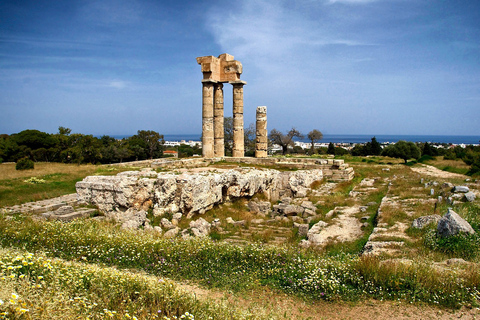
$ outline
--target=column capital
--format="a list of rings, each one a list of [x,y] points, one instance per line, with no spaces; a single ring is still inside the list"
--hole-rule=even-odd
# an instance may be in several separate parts
[[[201,82],[204,83],[214,83],[212,84],[218,83],[218,81],[210,79],[202,79]]]
[[[241,80],[238,80],[234,81],[229,81],[229,84],[236,85],[245,85],[248,83],[245,81]]]

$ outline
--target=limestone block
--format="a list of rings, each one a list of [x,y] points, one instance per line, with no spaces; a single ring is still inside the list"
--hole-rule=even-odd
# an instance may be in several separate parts
[[[452,235],[455,235],[459,233],[463,233],[474,234],[475,232],[469,223],[462,218],[455,212],[449,208],[446,214],[442,217],[438,223],[437,230],[437,234],[443,237],[448,237]]]

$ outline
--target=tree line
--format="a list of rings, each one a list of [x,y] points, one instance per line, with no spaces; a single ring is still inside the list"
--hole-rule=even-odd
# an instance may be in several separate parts
[[[99,137],[71,132],[70,128],[60,127],[55,135],[36,130],[25,130],[12,135],[0,134],[0,162],[17,162],[21,159],[28,159],[36,162],[95,163],[105,164],[159,158],[163,157],[164,145],[164,136],[155,131],[147,130],[139,130],[135,135],[123,139],[119,139],[106,135]],[[330,142],[327,148],[315,148],[314,144],[323,138],[323,134],[317,129],[312,130],[306,135],[312,146],[307,150],[293,144],[295,139],[303,139],[304,135],[298,129],[293,128],[284,134],[275,128],[271,130],[269,136],[270,144],[278,144],[282,149],[281,154],[328,154],[340,156],[348,154],[355,156],[376,156],[380,155],[403,159],[406,164],[408,160],[419,160],[442,155],[446,159],[458,159],[462,160],[471,167],[469,174],[480,174],[480,147],[470,145],[463,148],[459,146],[452,148],[437,148],[428,143],[417,143],[401,141],[383,148],[374,136],[365,145],[358,144],[349,150],[336,146]],[[245,156],[254,156],[255,150],[255,126],[251,123],[244,131]],[[233,145],[233,121],[231,117],[226,117],[224,126],[225,146],[225,156],[231,156]],[[174,148],[178,153],[178,157],[189,157],[203,153],[200,146],[181,145]]]
[[[71,134],[71,129],[63,127],[59,127],[58,133],[52,134],[42,132],[38,130],[25,130],[15,134],[10,135],[4,134],[0,134],[0,162],[16,162],[21,159],[26,158],[30,159],[36,162],[52,162],[75,163],[79,164],[84,163],[99,163],[103,164],[127,161],[142,160],[163,157],[163,136],[157,132],[149,130],[140,130],[133,136],[119,140],[107,135],[96,137],[89,135],[75,133]]]

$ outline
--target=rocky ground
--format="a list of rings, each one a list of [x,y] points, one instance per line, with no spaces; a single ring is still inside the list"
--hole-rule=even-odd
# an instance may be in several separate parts
[[[363,254],[381,255],[399,259],[408,259],[414,255],[416,239],[407,231],[413,225],[423,223],[421,217],[439,215],[433,218],[436,224],[447,212],[446,208],[467,201],[478,201],[480,186],[478,182],[468,180],[466,176],[445,172],[430,166],[417,166],[412,168],[401,165],[375,165],[359,164],[354,167],[361,179],[357,178],[351,182],[339,182],[325,181],[312,185],[312,181],[298,184],[299,178],[290,184],[290,192],[278,195],[278,200],[270,201],[264,196],[255,196],[247,192],[243,200],[232,202],[222,200],[203,212],[198,212],[188,218],[178,210],[173,214],[160,210],[143,213],[142,218],[138,214],[140,209],[131,213],[131,221],[138,222],[124,227],[142,227],[157,232],[161,236],[177,237],[210,236],[215,239],[241,245],[256,241],[274,245],[287,244],[321,249],[331,245],[354,242],[363,237],[368,237]],[[368,301],[359,303],[335,302],[306,303],[297,299],[271,292],[255,293],[248,297],[238,296],[228,293],[203,289],[190,284],[182,284],[187,290],[195,292],[199,297],[203,296],[242,305],[256,304],[265,305],[269,303],[279,310],[285,310],[286,318],[299,319],[416,319],[476,319],[480,317],[480,309],[465,307],[459,310],[445,310],[425,305],[396,302]],[[61,197],[2,209],[8,212],[32,213],[36,217],[43,219],[56,219],[66,221],[76,218],[99,216],[97,209],[78,201],[76,193]],[[189,179],[189,175],[227,174],[232,168],[210,168],[178,169],[175,173],[183,183]],[[154,172],[146,171],[138,175],[140,179],[156,176]],[[437,264],[447,266],[451,263],[466,263],[460,259],[459,261],[444,261]],[[129,173],[122,173],[122,177],[129,177]],[[469,192],[474,197],[466,197]],[[141,203],[148,203],[144,198]],[[239,191],[233,187],[232,192]]]
[[[213,184],[229,179],[227,191],[220,189],[216,195],[201,194],[199,203],[192,203],[185,200],[192,194],[182,195],[183,204],[169,205],[170,213],[154,208],[152,216],[147,217],[147,211],[133,208],[115,212],[117,216],[121,214],[124,227],[142,227],[153,230],[168,237],[205,236],[214,232],[213,238],[238,244],[258,241],[278,245],[286,243],[307,247],[321,248],[336,243],[352,242],[370,233],[363,253],[402,256],[405,252],[405,244],[416,240],[406,233],[416,218],[435,213],[440,217],[447,212],[435,212],[437,205],[447,202],[453,204],[467,201],[463,192],[450,192],[455,184],[463,184],[474,198],[478,198],[480,186],[473,181],[465,182],[465,176],[441,171],[431,166],[420,166],[412,168],[401,166],[375,166],[359,181],[350,182],[350,192],[345,193],[345,182],[323,182],[312,187],[311,183],[317,178],[306,178],[301,171],[279,174],[256,170],[232,171],[232,165],[227,168],[215,167],[174,170],[176,184],[192,183],[192,190],[201,185],[203,193],[216,188]],[[114,203],[113,198],[131,196],[130,202],[151,203],[149,196],[158,191],[145,191],[146,186],[160,185],[156,183],[144,182],[153,177],[157,177],[157,173],[151,170],[136,172],[124,172],[115,177],[104,177],[114,185],[102,185],[95,201],[103,201],[103,210]],[[30,212],[41,218],[68,221],[75,218],[97,216],[99,212],[94,207],[85,205],[85,197],[78,199],[77,193],[57,198],[5,208],[8,212]],[[258,191],[267,190],[266,184],[271,183],[274,176],[281,177],[273,189],[277,202],[252,196]],[[197,208],[197,213],[187,218],[180,210],[182,205]],[[233,205],[228,201],[229,195],[245,195],[244,199]],[[99,184],[99,177],[93,177],[91,184]],[[171,194],[178,193],[178,187],[173,187]],[[167,189],[170,182],[162,178]],[[209,177],[205,183],[200,177]],[[207,210],[215,207],[213,214]],[[122,184],[128,186],[121,189]],[[90,192],[90,200],[94,197]]]

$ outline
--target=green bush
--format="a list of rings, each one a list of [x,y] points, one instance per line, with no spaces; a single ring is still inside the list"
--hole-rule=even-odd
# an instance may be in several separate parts
[[[437,235],[435,230],[432,229],[427,231],[424,240],[426,247],[434,250],[448,255],[452,257],[458,257],[470,260],[475,258],[479,255],[480,251],[480,236],[477,234],[470,235],[464,234],[460,234],[448,237],[441,237]]]
[[[428,155],[425,155],[421,156],[418,160],[419,163],[422,163],[428,161],[434,160],[436,159],[432,156]]]
[[[26,156],[25,158],[19,159],[16,164],[16,170],[23,170],[34,169],[34,162],[28,158]]]

